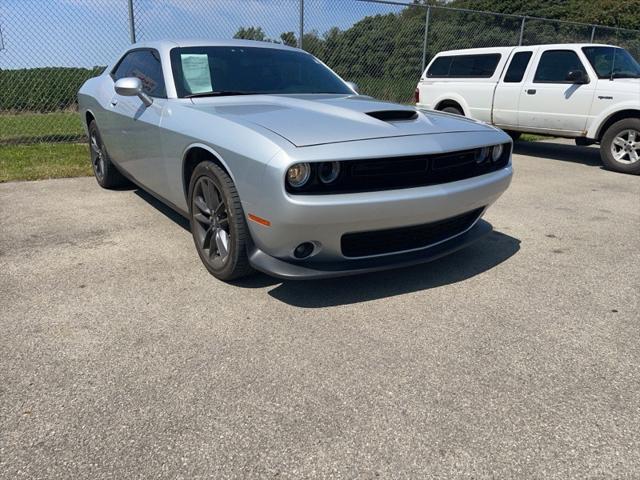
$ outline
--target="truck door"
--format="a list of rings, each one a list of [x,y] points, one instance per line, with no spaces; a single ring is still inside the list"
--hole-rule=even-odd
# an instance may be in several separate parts
[[[537,56],[538,61],[534,72],[531,68],[521,91],[519,104],[518,125],[522,130],[565,133],[572,135],[581,133],[585,129],[597,81],[589,74],[577,52],[570,49],[557,49],[549,48],[540,50]]]
[[[492,121],[495,125],[506,127],[517,127],[518,123],[518,112],[520,97],[524,78],[534,50],[522,50],[513,52],[504,75],[499,81],[494,94]]]

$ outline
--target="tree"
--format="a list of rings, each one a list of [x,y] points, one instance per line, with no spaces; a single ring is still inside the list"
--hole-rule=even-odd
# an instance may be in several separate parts
[[[242,39],[260,41],[266,41],[267,38],[265,33],[261,27],[240,27],[234,36],[235,39]]]
[[[297,39],[294,33],[294,32],[289,31],[291,32],[285,32],[280,35],[280,38],[283,44],[286,45],[294,47],[297,46]]]

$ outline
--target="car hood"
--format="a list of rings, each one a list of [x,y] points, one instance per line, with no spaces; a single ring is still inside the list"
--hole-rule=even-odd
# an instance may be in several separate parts
[[[408,106],[378,101],[369,97],[352,95],[252,95],[218,98],[208,98],[192,99],[191,107],[251,127],[257,125],[273,132],[298,147],[381,138],[485,130],[492,128],[478,122],[453,115],[421,110]]]

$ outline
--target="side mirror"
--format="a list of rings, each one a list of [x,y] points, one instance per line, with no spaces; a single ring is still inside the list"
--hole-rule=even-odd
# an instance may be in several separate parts
[[[585,72],[581,70],[573,70],[568,72],[566,80],[574,84],[585,84],[589,83],[589,79]]]
[[[116,81],[114,85],[114,89],[117,94],[124,96],[135,96],[139,97],[146,107],[150,106],[154,101],[143,91],[142,81],[138,78],[134,77],[125,77]]]
[[[359,94],[359,89],[357,84],[353,82],[347,81],[346,84],[357,94]]]

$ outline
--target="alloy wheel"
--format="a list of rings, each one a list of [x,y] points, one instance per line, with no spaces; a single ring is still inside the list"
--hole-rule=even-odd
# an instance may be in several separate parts
[[[104,177],[105,166],[104,153],[101,142],[97,135],[95,131],[92,132],[90,137],[91,159],[94,172],[96,176],[101,181]]]
[[[211,178],[204,176],[196,181],[193,192],[192,208],[196,240],[199,248],[205,257],[214,267],[218,268],[226,263],[229,257],[231,238],[228,209],[223,195],[220,189]]]
[[[640,161],[640,132],[633,129],[626,129],[617,134],[611,145],[611,152],[614,159],[618,162],[625,164],[633,164]]]

